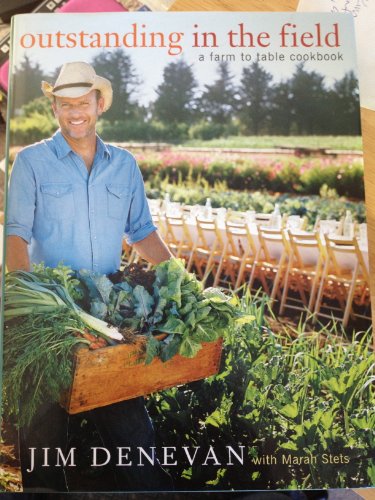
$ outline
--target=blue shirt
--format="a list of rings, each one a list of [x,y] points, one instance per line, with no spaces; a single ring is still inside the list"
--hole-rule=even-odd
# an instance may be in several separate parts
[[[124,234],[130,244],[140,241],[156,230],[151,217],[139,168],[133,156],[125,150],[103,143],[97,136],[97,148],[90,174],[82,158],[72,150],[58,130],[52,138],[24,148],[17,156],[13,166],[8,194],[6,234],[19,236],[29,243],[29,255],[32,263],[44,262],[48,267],[56,267],[60,261],[76,270],[87,269],[106,274],[116,271],[120,264],[122,241]]]

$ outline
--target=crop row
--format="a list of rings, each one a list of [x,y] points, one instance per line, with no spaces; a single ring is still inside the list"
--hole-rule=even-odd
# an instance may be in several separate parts
[[[219,156],[206,156],[168,152],[136,155],[145,180],[152,180],[156,175],[161,179],[168,178],[173,182],[190,178],[194,180],[204,178],[212,187],[216,181],[225,181],[230,189],[239,190],[255,190],[262,189],[274,192],[282,192],[306,194],[319,194],[321,187],[326,184],[330,189],[335,189],[339,195],[357,199],[364,199],[364,174],[363,163],[360,159],[353,161],[349,156],[345,161],[332,158],[305,159],[294,157],[269,160],[265,158],[251,160],[242,158],[223,159]]]

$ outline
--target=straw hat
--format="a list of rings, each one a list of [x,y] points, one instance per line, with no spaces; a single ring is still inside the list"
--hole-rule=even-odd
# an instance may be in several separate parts
[[[53,96],[74,98],[83,96],[87,94],[92,90],[99,90],[104,100],[104,106],[103,111],[108,110],[112,103],[112,86],[110,81],[105,78],[96,75],[94,68],[89,64],[85,62],[70,62],[62,66],[58,77],[54,85],[42,80],[41,88],[45,96],[52,100]]]

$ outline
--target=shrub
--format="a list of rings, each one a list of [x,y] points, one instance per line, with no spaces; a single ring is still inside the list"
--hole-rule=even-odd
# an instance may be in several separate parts
[[[49,137],[54,133],[57,127],[55,120],[47,116],[37,113],[35,113],[27,117],[20,117],[12,119],[10,123],[10,131],[11,145],[27,145]]]
[[[189,138],[194,139],[209,140],[221,137],[224,135],[225,126],[221,124],[213,123],[205,121],[201,121],[196,124],[190,127],[189,132]]]

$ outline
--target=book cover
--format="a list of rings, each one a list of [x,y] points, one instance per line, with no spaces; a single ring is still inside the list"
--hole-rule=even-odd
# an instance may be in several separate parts
[[[350,16],[333,14],[235,13],[118,13],[15,16],[13,25],[10,73],[8,151],[9,183],[6,212],[7,256],[4,303],[4,441],[14,448],[14,461],[22,470],[22,491],[221,491],[284,490],[359,487],[374,485],[374,393],[369,268],[354,33]],[[77,343],[91,348],[75,354]],[[137,361],[127,366],[137,347]]]

